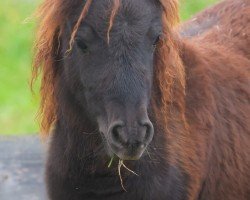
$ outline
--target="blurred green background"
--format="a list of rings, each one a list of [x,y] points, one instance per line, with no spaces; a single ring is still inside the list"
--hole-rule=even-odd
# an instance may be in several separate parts
[[[42,0],[1,0],[0,3],[0,135],[16,135],[33,134],[38,132],[38,127],[35,119],[38,106],[38,92],[35,96],[31,94],[29,85],[32,57],[32,46],[34,39],[35,22],[32,18],[32,14],[41,1]],[[215,2],[217,0],[180,0],[181,10],[181,18],[184,20],[190,18],[193,14]]]

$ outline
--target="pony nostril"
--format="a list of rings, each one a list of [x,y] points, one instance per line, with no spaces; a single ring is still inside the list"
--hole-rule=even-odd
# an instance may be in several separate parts
[[[151,141],[153,137],[154,131],[152,123],[150,121],[148,122],[144,122],[142,126],[144,126],[146,129],[145,139],[144,137],[145,140],[145,144],[146,143],[152,142]]]
[[[126,139],[124,134],[123,133],[123,125],[119,123],[120,124],[117,124],[113,125],[110,131],[112,141],[116,143],[117,144],[122,144],[126,143]]]
[[[120,136],[120,132],[119,134],[121,127],[120,125],[115,125],[117,126],[113,127],[111,134],[112,134],[112,138],[117,141],[119,141],[121,139]]]

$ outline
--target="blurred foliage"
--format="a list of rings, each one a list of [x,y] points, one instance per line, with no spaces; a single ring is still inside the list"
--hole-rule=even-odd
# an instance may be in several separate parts
[[[38,129],[35,122],[35,114],[37,109],[38,101],[35,97],[33,98],[29,88],[29,83],[32,53],[32,42],[34,39],[34,29],[35,23],[30,21],[29,18],[37,5],[37,1],[27,0],[1,0],[0,3],[0,134],[25,134],[34,132]]]
[[[205,8],[212,5],[216,2],[218,2],[218,0],[179,0],[180,4],[181,18],[183,20],[189,19],[191,16]]]
[[[35,23],[33,18],[32,20],[32,15],[40,0],[1,0],[0,3],[0,134],[15,135],[19,135],[37,132],[38,128],[35,118],[38,105],[38,95],[33,96],[30,90],[29,85],[31,67],[32,57],[32,44],[34,40],[34,33]],[[181,0],[181,15],[182,19],[186,19],[203,8],[216,1],[217,0]]]

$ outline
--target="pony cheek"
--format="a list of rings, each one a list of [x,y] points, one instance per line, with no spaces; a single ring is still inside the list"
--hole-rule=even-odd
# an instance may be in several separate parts
[[[103,111],[104,110],[102,105],[103,105],[102,99],[99,94],[98,96],[96,93],[93,89],[85,89],[84,94],[85,102],[83,106],[84,106],[89,113],[90,114],[93,116],[97,117],[96,118],[101,115],[102,115]]]

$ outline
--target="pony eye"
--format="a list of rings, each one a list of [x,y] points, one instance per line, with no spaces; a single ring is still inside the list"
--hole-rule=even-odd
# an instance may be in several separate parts
[[[88,47],[83,41],[78,39],[79,40],[76,40],[78,46],[82,51],[84,53],[88,53],[89,51]]]
[[[153,44],[154,48],[156,46],[160,39],[160,35],[158,35]]]
[[[160,35],[158,36],[157,37],[154,42],[152,46],[153,47],[153,51],[155,51],[157,47],[157,45],[160,39]]]

